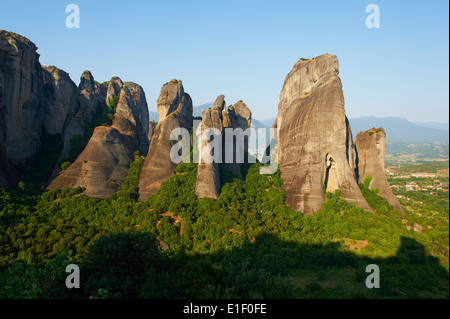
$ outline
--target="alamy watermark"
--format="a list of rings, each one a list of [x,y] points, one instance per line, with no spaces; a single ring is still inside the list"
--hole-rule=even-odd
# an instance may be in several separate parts
[[[219,164],[224,163],[244,163],[245,159],[245,153],[249,154],[247,163],[256,163],[256,159],[263,164],[270,164],[260,168],[260,174],[274,174],[277,170],[278,166],[277,139],[278,133],[276,128],[255,128],[251,127],[244,130],[241,128],[225,128],[223,131],[216,128],[202,128],[201,120],[194,120],[193,131],[193,147],[194,149],[192,163],[215,163]],[[177,128],[171,131],[170,139],[176,142],[172,147],[170,153],[171,161],[176,164],[191,162],[190,153],[190,134],[188,130],[184,128]]]
[[[70,13],[66,18],[65,23],[67,28],[71,29],[74,28],[80,28],[80,9],[78,5],[74,4],[69,4],[68,6],[67,4],[65,11],[66,13]]]
[[[370,289],[375,288],[380,288],[380,270],[378,265],[374,264],[370,264],[366,266],[366,273],[370,273],[367,277],[365,281],[365,286]]]
[[[366,13],[370,13],[366,18],[365,24],[367,28],[371,29],[374,28],[380,28],[380,9],[378,5],[374,4],[368,4],[366,8]]]
[[[74,264],[70,264],[65,268],[66,273],[70,273],[66,278],[65,285],[66,283],[66,287],[70,289],[75,288],[80,288],[80,270],[78,265]]]

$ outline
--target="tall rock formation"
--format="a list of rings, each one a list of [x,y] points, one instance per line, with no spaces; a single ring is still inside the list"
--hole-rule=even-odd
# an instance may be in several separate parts
[[[43,103],[44,97],[42,68],[39,62],[39,54],[37,54],[37,47],[28,39],[15,33],[2,30],[0,30],[0,93],[1,107],[4,118],[5,130],[5,137],[4,146],[8,157],[14,162],[16,162],[33,154],[39,149],[40,145],[41,128],[44,121],[44,110]]]
[[[62,134],[70,121],[75,115],[79,108],[79,95],[78,88],[66,72],[54,66],[42,66],[45,92],[44,107],[44,126],[47,133],[51,135]]]
[[[59,136],[63,137],[71,121],[79,109],[78,89],[67,73],[53,66],[40,66],[39,57],[36,46],[28,39],[15,33],[6,31],[0,30],[0,114],[2,125],[1,139],[2,167],[7,161],[11,177],[16,175],[15,168],[17,163],[26,160],[36,153],[49,136]]]
[[[220,193],[220,182],[219,163],[214,160],[213,151],[210,141],[218,137],[220,138],[220,148],[215,150],[215,152],[219,151],[221,154],[214,154],[220,158],[220,162],[223,162],[222,154],[223,138],[222,133],[224,128],[223,117],[224,119],[225,106],[224,95],[219,95],[215,101],[213,109],[207,109],[202,112],[202,120],[195,133],[196,133],[198,142],[199,160],[196,184],[196,194],[198,198],[210,198],[217,199]],[[208,128],[213,130],[207,134],[215,135],[214,137],[207,139],[202,138]],[[214,134],[216,129],[220,134],[220,136]],[[216,144],[217,148],[219,144]]]
[[[54,189],[64,187],[85,187],[85,195],[94,197],[105,198],[116,191],[127,175],[130,163],[134,160],[134,152],[141,149],[141,145],[146,143],[142,141],[143,135],[147,141],[147,133],[141,123],[148,123],[148,118],[139,111],[139,100],[133,100],[133,94],[128,87],[121,87],[119,103],[118,101],[113,121],[111,126],[100,126],[96,127],[86,147],[78,157],[75,162],[71,165],[50,183],[47,189]]]
[[[172,147],[176,142],[170,139],[170,135],[173,129],[178,128],[187,128],[189,131],[193,124],[193,119],[192,115],[193,109],[191,97],[185,92],[181,80],[172,80],[164,85],[157,100],[157,105],[159,116],[159,121],[156,126],[140,176],[139,189],[139,201],[145,201],[157,192],[164,181],[168,178],[173,175],[177,164],[173,163],[170,157],[170,151]]]
[[[54,66],[40,66],[36,46],[28,39],[12,32],[0,30],[0,185],[10,186],[16,174],[14,170],[17,163],[30,159],[44,145],[48,145],[49,141],[64,141],[64,146],[50,178],[53,182],[49,185],[49,189],[68,186],[82,186],[87,188],[85,193],[93,196],[104,197],[116,189],[126,175],[130,162],[134,159],[133,152],[138,150],[145,155],[148,149],[149,120],[147,102],[142,87],[132,82],[123,82],[117,77],[112,78],[107,88],[96,82],[89,71],[84,71],[78,88],[67,73]],[[83,138],[86,127],[92,126],[92,119],[103,106],[121,92],[121,98],[117,106],[111,127],[100,127],[96,128],[86,148],[72,165],[58,176],[60,162],[69,156],[71,148],[71,140],[76,134]]]
[[[398,200],[393,193],[385,175],[385,162],[386,134],[384,129],[380,128],[376,129],[372,129],[358,133],[355,140],[356,150],[357,175],[359,183],[362,183],[367,176],[373,176],[368,189],[379,189],[380,191],[378,195],[388,200],[389,204],[398,210],[403,214],[405,213]]]
[[[224,95],[219,95],[215,101],[213,109],[203,110],[201,123],[197,129],[196,133],[198,141],[199,155],[199,162],[196,185],[196,193],[198,198],[210,198],[217,199],[220,194],[220,167],[232,172],[237,178],[242,178],[241,169],[241,165],[236,155],[237,151],[242,152],[248,152],[248,141],[243,134],[236,134],[236,142],[226,141],[226,129],[235,129],[239,128],[244,131],[251,126],[251,111],[244,102],[240,101],[230,107],[226,111],[225,104]],[[211,138],[203,141],[202,136],[207,129],[215,129],[217,133],[220,133],[221,143],[220,156],[214,156],[213,158],[220,158],[220,162],[208,159],[205,160],[204,156],[213,155],[212,144],[218,148],[218,144],[214,143]],[[231,151],[226,147],[226,143],[232,143],[232,161],[227,160],[226,152]],[[243,149],[237,149],[243,144]]]
[[[303,59],[296,63],[291,71],[287,76],[281,92],[276,123],[278,130],[278,153],[279,165],[284,183],[284,189],[287,197],[286,203],[295,210],[300,211],[304,214],[313,214],[321,208],[325,200],[325,193],[340,190],[344,199],[354,203],[358,206],[367,210],[372,211],[359,189],[354,171],[351,130],[345,114],[342,86],[339,76],[339,64],[336,55],[325,54],[316,58],[308,60]]]

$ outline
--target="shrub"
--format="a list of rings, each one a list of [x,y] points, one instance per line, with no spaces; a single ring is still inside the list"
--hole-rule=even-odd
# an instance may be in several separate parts
[[[71,162],[67,161],[66,161],[61,164],[61,168],[62,170],[66,170],[71,164]]]

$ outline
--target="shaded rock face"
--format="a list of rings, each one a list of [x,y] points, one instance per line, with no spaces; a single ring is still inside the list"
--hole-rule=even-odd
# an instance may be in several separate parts
[[[80,135],[83,139],[84,135],[84,127],[90,125],[97,109],[102,106],[105,101],[107,88],[96,82],[91,72],[86,70],[81,76],[79,85],[77,91],[78,91],[77,96],[79,106],[76,114],[69,119],[68,123],[63,132],[63,139],[64,143],[63,150],[50,178],[51,181],[56,177],[60,169],[60,165],[61,161],[69,156],[70,148],[71,148],[70,141],[73,136]]]
[[[149,132],[149,115],[148,106],[145,93],[141,86],[133,82],[124,82],[123,85],[124,87],[128,88],[131,94],[131,98],[135,107],[135,111],[137,115],[137,120],[139,121],[139,125],[137,125],[138,131],[139,150],[142,155],[147,155],[149,144],[148,138]]]
[[[35,153],[40,146],[41,127],[44,122],[44,110],[43,106],[44,94],[43,86],[44,86],[42,71],[39,61],[39,56],[36,51],[37,47],[28,39],[12,32],[0,30],[0,84],[1,108],[3,112],[5,128],[4,145],[7,156],[14,162],[25,158]]]
[[[14,162],[24,159],[34,154],[39,148],[41,144],[41,136],[43,129],[50,135],[63,135],[71,120],[79,110],[80,104],[78,98],[79,94],[78,89],[67,73],[53,66],[41,66],[39,62],[39,56],[36,52],[37,48],[30,40],[11,32],[0,31],[0,90],[2,97],[1,101],[5,126],[5,149],[8,157]]]
[[[100,84],[95,81],[93,76],[90,71],[85,70],[82,74],[80,79],[79,92],[79,100],[80,106],[77,118],[82,120],[84,124],[89,124],[92,122],[92,118],[97,108],[106,101],[107,88]]]
[[[154,120],[152,118],[149,122],[149,126],[148,139],[150,145],[151,140],[156,128],[156,124]]]
[[[105,198],[116,191],[127,175],[130,163],[134,160],[134,152],[140,149],[141,145],[147,141],[147,136],[148,132],[145,132],[145,141],[142,141],[143,132],[145,131],[141,123],[140,113],[137,106],[133,100],[133,94],[127,87],[121,88],[119,101],[116,107],[113,122],[111,127],[102,126],[96,127],[86,147],[73,164],[52,181],[47,189],[54,189],[64,187],[85,187],[85,195],[94,197]]]
[[[228,128],[233,129],[240,128],[244,131],[251,126],[251,112],[244,102],[240,101],[226,110],[225,105],[224,95],[219,95],[215,101],[213,109],[203,110],[202,117],[202,121],[196,131],[198,141],[199,155],[199,162],[196,185],[196,193],[198,198],[210,198],[217,199],[220,194],[220,167],[232,172],[236,177],[242,179],[241,165],[237,160],[236,155],[237,147],[240,143],[244,144],[244,152],[248,151],[248,140],[242,135],[236,136],[236,143],[233,143],[233,159],[231,163],[227,163],[225,151],[227,152],[225,141],[225,130]],[[207,140],[202,140],[202,135],[208,128],[216,129],[221,135],[221,146],[220,163],[208,160],[204,160],[203,156],[208,154],[213,155],[212,144],[216,147],[219,145],[211,142],[211,138]]]
[[[0,186],[6,188],[10,188],[12,184],[11,177],[11,169],[7,157],[6,150],[4,145],[5,139],[5,130],[4,115],[1,113],[5,113],[1,107],[2,106],[1,99],[0,95]]]
[[[120,133],[117,129],[110,127],[99,126],[95,130],[88,144],[81,154],[78,156],[77,160],[58,176],[48,187],[49,190],[65,187],[86,187],[84,195],[96,197],[104,198],[117,191],[127,173],[130,164],[134,159],[133,154],[128,146],[129,140],[127,136]]]
[[[74,117],[79,108],[79,96],[78,88],[70,78],[68,74],[54,66],[42,66],[44,78],[45,95],[44,106],[44,125],[48,134],[53,135],[62,134],[69,121]]]
[[[122,80],[118,77],[114,77],[110,79],[109,85],[107,91],[106,100],[106,102],[109,106],[109,101],[119,94],[123,86],[123,84]]]
[[[379,189],[380,191],[378,195],[388,200],[389,204],[398,210],[403,214],[405,213],[398,200],[393,193],[385,175],[385,159],[386,137],[385,131],[381,128],[377,129],[371,129],[365,132],[358,133],[355,141],[357,157],[356,161],[357,165],[357,172],[359,183],[362,183],[367,176],[372,176],[372,179],[368,189]]]
[[[40,66],[36,46],[29,40],[15,33],[0,30],[0,184],[7,186],[13,181],[15,163],[27,159],[39,150],[45,136],[61,136],[64,146],[50,180],[56,177],[49,186],[50,189],[69,186],[81,186],[87,188],[85,193],[91,196],[103,197],[115,190],[126,175],[130,162],[134,159],[133,152],[138,150],[145,155],[148,149],[149,120],[146,98],[142,87],[132,82],[123,82],[117,77],[112,78],[107,88],[96,82],[89,71],[83,72],[79,87],[75,85],[67,73],[53,66]],[[122,98],[117,105],[112,127],[97,127],[86,148],[72,165],[58,176],[60,162],[70,154],[70,141],[73,136],[78,134],[83,137],[84,127],[91,125],[96,110],[120,93]],[[86,170],[87,163],[95,165]]]
[[[139,185],[139,201],[145,201],[151,196],[155,194],[166,179],[173,175],[176,165],[170,158],[170,152],[173,146],[177,142],[170,139],[171,132],[176,128],[187,128],[189,131],[193,124],[193,120],[192,113],[193,109],[191,97],[185,92],[181,81],[177,80],[173,80],[164,85],[161,90],[159,98],[157,100],[157,106],[160,120],[156,126],[141,173]]]
[[[321,208],[325,200],[325,193],[340,190],[344,199],[354,203],[358,206],[367,210],[372,211],[359,189],[354,171],[353,145],[350,126],[345,114],[342,86],[339,76],[339,66],[337,56],[326,54],[313,59],[297,62],[286,78],[280,97],[277,119],[275,125],[278,129],[279,166],[284,183],[284,189],[287,197],[286,202],[290,207],[305,214],[313,214]]]

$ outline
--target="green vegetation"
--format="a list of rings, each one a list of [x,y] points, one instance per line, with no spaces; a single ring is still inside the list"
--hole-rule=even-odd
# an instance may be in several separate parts
[[[19,190],[10,192],[0,189],[0,285],[0,298],[302,298],[448,298],[448,195],[446,205],[437,202],[432,213],[402,215],[377,194],[376,190],[368,190],[369,178],[359,186],[375,213],[367,212],[340,198],[340,192],[326,194],[326,201],[321,210],[312,216],[304,216],[286,206],[280,171],[272,175],[259,175],[260,163],[244,165],[242,172],[245,179],[240,180],[221,168],[222,191],[218,199],[197,199],[195,192],[197,163],[182,163],[176,169],[176,174],[163,183],[159,192],[143,203],[137,201],[138,178],[144,159],[136,152],[127,177],[117,193],[104,200],[84,196],[82,188],[52,190],[39,195],[31,195]],[[66,263],[79,263],[82,274],[81,289],[66,289],[64,283]],[[359,284],[366,278],[365,267],[372,263],[378,264],[382,272],[380,289],[364,289]],[[416,223],[425,226],[421,234],[405,227]]]
[[[41,149],[31,157],[22,162],[17,165],[17,168],[21,176],[23,176],[22,185],[26,190],[28,194],[35,193],[40,193],[45,186],[47,181],[55,166],[63,148],[63,142],[61,139],[61,135],[50,135],[43,129],[41,136]]]
[[[66,170],[71,164],[71,162],[67,161],[65,163],[64,161],[61,165],[61,169],[63,170]]]
[[[367,132],[364,132],[369,134],[369,136],[371,136],[376,133],[377,135],[379,132],[383,132],[385,135],[385,130],[382,128],[377,128],[373,127],[372,129],[365,131]]]

